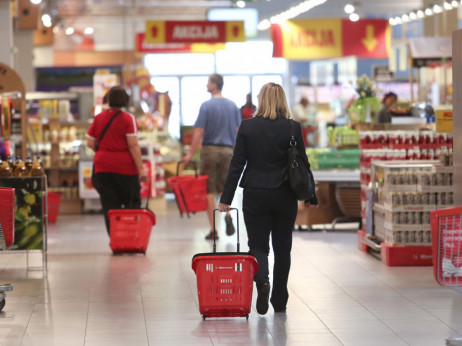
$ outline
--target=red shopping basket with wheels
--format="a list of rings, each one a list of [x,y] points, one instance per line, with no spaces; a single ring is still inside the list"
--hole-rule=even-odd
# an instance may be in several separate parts
[[[0,187],[0,246],[0,250],[5,249],[11,246],[14,242],[15,220],[14,214],[15,212],[15,189],[13,188]]]
[[[166,180],[173,190],[179,211],[182,217],[184,212],[189,217],[192,212],[193,213],[207,210],[207,182],[208,176],[204,175],[198,175],[197,167],[195,162],[189,162],[194,165],[195,176],[190,175],[182,176],[179,175],[179,168],[182,161],[177,163],[177,175]]]
[[[255,257],[247,253],[239,253],[239,218],[237,214],[237,252],[233,253],[217,253],[215,238],[213,245],[213,253],[207,253],[197,254],[193,257],[192,264],[192,269],[196,272],[199,303],[199,310],[204,320],[208,317],[248,317],[251,309],[253,286],[253,278],[258,269],[258,264]],[[219,209],[215,209],[213,230],[216,232],[215,225],[215,212]]]
[[[443,209],[430,212],[431,221],[432,241],[433,262],[434,274],[435,278],[440,285],[462,289],[462,207],[451,208]]]
[[[62,193],[57,193],[52,191],[48,191],[47,198],[48,196],[48,222],[54,223],[57,221]]]

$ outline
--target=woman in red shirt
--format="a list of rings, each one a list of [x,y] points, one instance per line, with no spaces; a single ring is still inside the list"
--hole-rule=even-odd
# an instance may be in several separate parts
[[[111,108],[96,115],[87,133],[87,146],[96,151],[94,159],[94,173],[92,177],[92,182],[100,197],[108,233],[110,232],[109,222],[107,214],[110,209],[133,208],[140,208],[141,204],[140,191],[140,181],[147,181],[148,177],[143,165],[137,137],[137,126],[134,116],[121,109],[129,106],[129,96],[122,87],[117,86],[110,89],[105,97]],[[105,132],[104,137],[100,140],[103,131],[114,116],[116,116]]]

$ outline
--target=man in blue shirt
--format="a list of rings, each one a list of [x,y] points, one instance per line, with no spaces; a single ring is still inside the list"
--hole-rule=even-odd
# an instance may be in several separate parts
[[[205,239],[213,239],[214,235],[213,231],[213,211],[216,207],[215,197],[222,193],[227,175],[235,144],[237,131],[241,121],[240,111],[234,102],[222,96],[223,78],[220,74],[214,74],[209,77],[207,87],[207,91],[211,93],[212,98],[201,105],[198,117],[194,126],[193,137],[189,152],[183,159],[186,165],[190,160],[197,148],[202,144],[200,172],[209,177],[207,181],[207,212],[211,228],[210,232]],[[225,216],[226,226],[226,233],[231,236],[234,232],[234,227],[229,213]],[[214,236],[218,239],[218,234]]]

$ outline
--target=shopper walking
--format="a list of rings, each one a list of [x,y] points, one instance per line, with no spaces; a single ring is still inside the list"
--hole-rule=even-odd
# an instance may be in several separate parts
[[[308,159],[305,152],[300,124],[290,119],[290,113],[283,88],[276,83],[266,83],[258,95],[259,105],[253,118],[242,122],[238,132],[236,144],[224,190],[218,207],[219,211],[229,211],[241,173],[245,169],[240,184],[243,189],[243,213],[248,236],[248,244],[250,251],[258,260],[259,268],[254,278],[258,290],[257,307],[258,314],[264,314],[268,311],[270,288],[268,257],[270,248],[269,241],[271,235],[274,254],[273,287],[271,295],[271,303],[275,312],[285,312],[289,295],[287,285],[291,261],[292,231],[297,213],[297,197],[291,189],[288,179],[288,152],[291,135],[295,136],[297,150],[309,169]],[[309,207],[317,207],[318,201],[315,197],[304,203]]]
[[[252,103],[252,96],[249,92],[246,97],[246,104],[244,105],[240,108],[242,119],[242,120],[246,120],[252,118],[253,115],[256,110],[256,106]]]
[[[207,91],[212,94],[212,98],[201,105],[198,117],[194,126],[192,141],[189,152],[183,159],[184,163],[188,164],[197,148],[202,144],[200,168],[201,174],[208,176],[207,185],[207,213],[211,230],[206,239],[218,238],[218,234],[214,234],[213,229],[213,212],[216,207],[216,197],[222,193],[233,151],[236,139],[236,133],[241,121],[241,116],[238,108],[234,102],[222,96],[222,90],[224,82],[222,76],[218,74],[214,74],[209,77],[207,87]],[[231,235],[235,232],[231,217],[229,213],[225,216],[226,228],[226,234]]]
[[[148,177],[142,163],[141,153],[138,143],[135,117],[125,110],[129,103],[129,96],[122,87],[117,86],[110,89],[105,97],[109,104],[110,108],[96,115],[87,133],[87,146],[95,151],[94,164],[94,171],[92,177],[92,182],[100,197],[108,235],[110,231],[108,211],[112,209],[131,208],[140,208],[141,204],[140,191],[140,181],[147,181]]]
[[[382,108],[378,114],[377,121],[377,123],[382,124],[391,123],[392,116],[391,115],[390,111],[394,106],[397,100],[397,96],[394,92],[390,92],[386,94],[385,94],[382,101]]]

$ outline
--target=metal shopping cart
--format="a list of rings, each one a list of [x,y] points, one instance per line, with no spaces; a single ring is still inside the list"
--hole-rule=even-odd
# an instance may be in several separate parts
[[[0,187],[0,203],[2,207],[0,209],[0,251],[4,250],[13,244],[14,240],[14,214],[15,188],[6,188]],[[12,290],[13,288],[11,284],[0,284],[0,312],[4,307],[6,302],[5,300],[6,292]]]
[[[432,211],[430,214],[431,220],[432,242],[433,261],[434,275],[437,282],[443,286],[448,287],[462,293],[462,207],[456,207]],[[462,346],[462,337],[452,337],[446,339],[446,345],[451,346]]]

